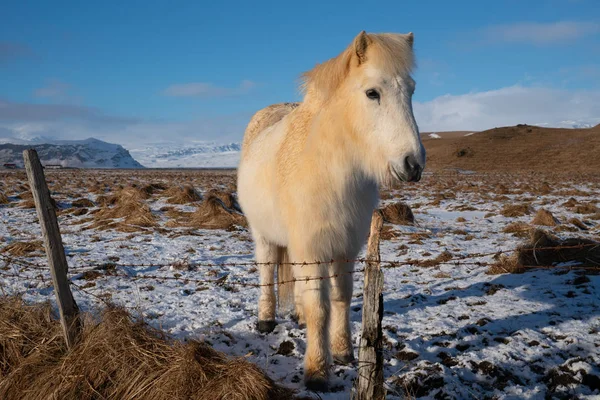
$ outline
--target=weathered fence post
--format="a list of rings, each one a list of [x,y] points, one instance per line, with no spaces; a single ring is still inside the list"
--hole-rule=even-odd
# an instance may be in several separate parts
[[[359,350],[359,363],[356,399],[361,400],[379,400],[385,398],[383,370],[382,338],[383,298],[383,273],[380,266],[380,251],[379,247],[380,235],[383,224],[383,218],[380,211],[378,209],[373,213],[367,250],[367,263],[364,276],[363,304],[362,315],[362,333]]]
[[[52,203],[42,167],[36,151],[32,148],[23,152],[26,170],[36,208],[52,278],[59,311],[67,347],[71,348],[74,344],[80,331],[81,325],[78,313],[78,307],[71,292],[67,275],[68,267],[55,211]]]

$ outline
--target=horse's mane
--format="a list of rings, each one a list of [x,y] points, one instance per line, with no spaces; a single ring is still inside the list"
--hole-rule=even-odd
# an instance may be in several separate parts
[[[414,67],[414,59],[412,47],[412,33],[408,35],[385,33],[383,34],[367,34],[368,52],[367,62],[392,73],[410,73]],[[332,58],[321,64],[317,64],[314,68],[301,75],[301,91],[306,95],[312,94],[324,101],[329,98],[342,83],[346,77],[356,56],[354,44],[354,42],[336,57]]]

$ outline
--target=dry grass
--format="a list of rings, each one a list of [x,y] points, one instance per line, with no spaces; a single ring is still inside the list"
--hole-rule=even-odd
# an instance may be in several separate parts
[[[508,273],[524,273],[525,269],[522,264],[518,263],[518,257],[514,254],[510,256],[502,255],[498,258],[497,262],[490,266],[486,272],[486,274],[491,275],[503,274]]]
[[[10,204],[9,203],[10,201],[8,197],[2,192],[0,192],[0,205]]]
[[[508,233],[512,234],[517,237],[521,237],[524,238],[529,237],[533,227],[526,223],[522,222],[515,222],[506,226],[503,230],[504,233]]]
[[[386,206],[381,209],[383,216],[384,221],[388,223],[403,225],[414,225],[415,219],[411,209],[408,205],[402,202],[396,202]]]
[[[61,325],[53,319],[50,304],[27,306],[19,298],[2,298],[0,304],[0,398],[7,400],[28,399],[33,400],[53,398],[86,400],[97,399],[197,400],[220,399],[290,399],[293,394],[290,390],[278,386],[256,366],[242,358],[231,359],[200,342],[192,341],[185,343],[170,340],[163,332],[150,328],[139,320],[135,320],[122,309],[108,307],[97,322],[88,315],[84,316],[84,326],[80,341],[68,352],[61,337]]]
[[[534,225],[551,226],[555,226],[559,224],[559,221],[555,218],[551,212],[545,209],[539,209],[530,223]]]
[[[511,204],[503,207],[500,213],[506,217],[518,217],[531,214],[533,208],[528,204]]]
[[[576,262],[579,266],[594,267],[600,267],[600,242],[595,242],[591,240],[583,238],[570,238],[562,240],[542,230],[534,230],[528,242],[521,246],[516,251],[518,264],[529,266],[550,266],[558,263],[571,262]],[[539,248],[547,248],[550,247],[557,247],[554,249],[545,249],[539,250]],[[580,248],[568,248],[574,246],[579,246],[584,245]]]
[[[158,226],[155,217],[144,200],[149,196],[144,191],[134,187],[125,187],[113,196],[106,199],[106,202],[102,201],[101,204],[114,204],[113,208],[105,206],[101,210],[94,215],[95,223],[90,227],[100,229],[116,229],[127,232],[132,232]],[[118,218],[120,221],[113,221]]]
[[[43,243],[40,241],[33,241],[29,242],[14,242],[9,244],[1,249],[0,252],[9,254],[14,257],[26,256],[31,253],[44,251]]]
[[[196,192],[192,186],[187,185],[182,187],[178,186],[171,187],[162,193],[163,197],[168,197],[167,203],[172,204],[187,204],[197,202],[201,200],[201,196]]]
[[[418,262],[418,266],[423,267],[427,267],[427,268],[436,266],[442,263],[446,263],[451,260],[452,260],[453,256],[450,252],[446,251],[445,251],[441,253],[435,258],[434,259],[422,260]]]
[[[600,208],[598,208],[595,204],[591,203],[587,203],[585,204],[580,204],[573,207],[573,211],[576,213],[581,214],[593,214],[598,213],[600,212]]]
[[[207,196],[212,196],[216,197],[221,200],[228,209],[236,211],[241,213],[242,212],[241,208],[238,203],[237,199],[235,197],[232,192],[228,192],[215,189],[208,190]]]
[[[93,207],[96,205],[92,201],[86,198],[82,198],[72,201],[72,204],[71,202],[72,207],[81,208],[86,208]]]
[[[167,189],[169,187],[165,184],[160,182],[154,182],[143,186],[141,190],[147,194],[149,196],[150,196],[156,193],[161,192]]]
[[[195,211],[190,215],[189,222],[189,226],[202,229],[229,229],[235,226],[248,226],[244,216],[236,210],[229,207],[219,198],[209,193],[206,197]]]
[[[577,218],[571,218],[568,222],[572,224],[578,228],[582,230],[587,230],[590,228],[582,222],[582,221]]]

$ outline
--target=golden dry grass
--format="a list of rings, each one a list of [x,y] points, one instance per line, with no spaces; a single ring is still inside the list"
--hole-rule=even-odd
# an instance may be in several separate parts
[[[114,206],[105,206],[98,212],[94,214],[95,223],[90,227],[100,229],[116,229],[127,232],[132,232],[158,226],[156,218],[144,200],[149,196],[143,191],[138,188],[129,186],[122,189],[113,196],[102,200],[101,204],[114,204]]]
[[[96,205],[92,201],[86,198],[81,198],[79,199],[73,200],[71,204],[73,206],[71,207],[82,208],[86,208],[93,207]]]
[[[26,256],[32,253],[44,251],[43,243],[40,241],[32,241],[28,242],[14,242],[7,245],[0,250],[0,252],[9,254],[15,257]]]
[[[503,207],[500,213],[506,217],[518,217],[526,215],[531,214],[532,210],[531,206],[523,203],[524,204],[509,204]]]
[[[227,206],[219,197],[209,194],[205,198],[195,211],[190,215],[189,226],[202,229],[226,229],[231,228],[236,225],[241,226],[248,226],[244,216],[237,211]]]
[[[386,206],[381,209],[383,216],[384,221],[389,223],[403,225],[414,225],[415,219],[412,211],[410,207],[406,204],[402,202],[396,202]]]
[[[532,231],[533,227],[526,223],[522,222],[515,222],[506,226],[503,230],[504,233],[508,233],[512,234],[517,237],[521,237],[525,238],[530,236],[530,232]]]
[[[537,229],[532,232],[529,241],[516,250],[518,264],[529,266],[551,266],[558,263],[571,262],[576,262],[579,266],[583,266],[597,268],[600,264],[600,242],[596,242],[585,238],[574,238],[561,239],[543,230]]]
[[[9,204],[10,202],[9,198],[2,192],[0,190],[0,205],[2,205]]]
[[[163,332],[151,328],[139,320],[135,320],[124,310],[112,307],[105,308],[98,321],[85,314],[82,334],[76,345],[68,352],[62,339],[60,324],[52,317],[52,308],[49,304],[27,305],[19,298],[1,298],[0,304],[0,398],[7,400],[75,399],[79,400],[106,399],[132,400],[136,399],[159,400],[184,399],[188,400],[229,399],[289,399],[294,394],[289,390],[277,385],[256,366],[242,358],[229,358],[201,342],[189,341],[185,343],[171,340]]]
[[[167,197],[167,203],[172,204],[187,204],[197,202],[201,200],[201,196],[196,192],[192,186],[187,185],[182,187],[178,186],[171,187],[163,192],[162,195],[163,197]]]
[[[555,226],[559,224],[559,221],[555,218],[551,212],[545,209],[539,209],[530,223],[534,225],[551,226]]]

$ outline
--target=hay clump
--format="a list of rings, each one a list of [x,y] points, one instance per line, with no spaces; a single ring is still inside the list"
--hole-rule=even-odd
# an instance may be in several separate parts
[[[77,208],[87,208],[94,207],[95,205],[92,201],[86,198],[83,198],[79,199],[72,201],[71,206]]]
[[[242,210],[236,198],[232,192],[221,191],[216,189],[212,189],[208,191],[207,196],[212,196],[216,197],[221,200],[226,207],[231,210],[238,211],[236,212],[242,213]]]
[[[11,256],[18,257],[29,255],[31,253],[44,251],[44,249],[42,241],[31,241],[29,242],[14,242],[9,244],[1,249],[0,252],[10,254]]]
[[[134,187],[126,187],[117,192],[113,197],[107,199],[108,204],[114,204],[114,207],[105,207],[93,215],[96,223],[91,227],[101,229],[108,229],[115,228],[122,231],[129,232],[133,232],[146,229],[143,228],[157,227],[157,220],[144,200],[149,197],[146,193],[139,189]],[[110,220],[120,219],[120,221],[110,221]]]
[[[245,217],[238,211],[227,206],[219,197],[209,194],[192,214],[189,219],[189,225],[196,228],[205,229],[228,229],[234,226],[248,226]]]
[[[155,182],[144,186],[141,190],[150,196],[158,192],[161,192],[167,189],[168,187],[167,185],[161,182]]]
[[[536,225],[549,226],[555,226],[559,224],[559,221],[555,218],[551,212],[543,208],[538,210],[530,224]]]
[[[598,213],[600,212],[600,208],[598,208],[595,204],[591,203],[586,203],[584,204],[580,204],[573,207],[573,211],[576,213],[581,214],[593,214]]]
[[[59,399],[146,399],[151,400],[184,399],[194,400],[223,399],[286,399],[292,397],[293,392],[276,384],[257,367],[244,359],[231,359],[200,342],[192,341],[185,343],[171,340],[164,332],[156,330],[133,318],[123,309],[108,306],[97,320],[88,315],[84,316],[84,326],[78,343],[69,352],[65,347],[59,322],[55,321],[49,304],[29,306],[17,298],[2,298],[0,302],[0,362],[0,398],[9,400],[25,398],[39,400],[51,397]]]
[[[2,192],[0,192],[0,205],[2,205],[9,204],[10,202],[9,198]]]
[[[508,233],[512,234],[517,237],[525,238],[529,237],[533,227],[526,223],[522,222],[514,222],[506,226],[503,230],[504,233]]]
[[[179,186],[172,187],[163,192],[163,196],[168,198],[166,203],[173,204],[185,204],[197,202],[201,200],[201,196],[196,192],[192,186],[187,185],[179,188]]]
[[[506,217],[518,217],[531,214],[533,210],[529,204],[522,203],[524,204],[512,204],[504,206],[502,210],[501,209],[501,214]]]
[[[561,239],[543,230],[537,229],[532,232],[528,242],[517,248],[516,253],[518,263],[527,266],[552,266],[560,263],[573,262],[580,266],[596,268],[600,265],[600,242],[596,242],[585,238],[573,238]]]
[[[491,275],[503,274],[508,273],[522,273],[526,270],[523,265],[519,263],[518,258],[515,254],[509,256],[507,255],[500,255],[495,263],[491,265],[486,272],[486,274]]]
[[[381,209],[384,221],[388,223],[403,225],[414,225],[415,221],[414,215],[410,207],[406,203],[400,202],[396,202],[386,206]]]

